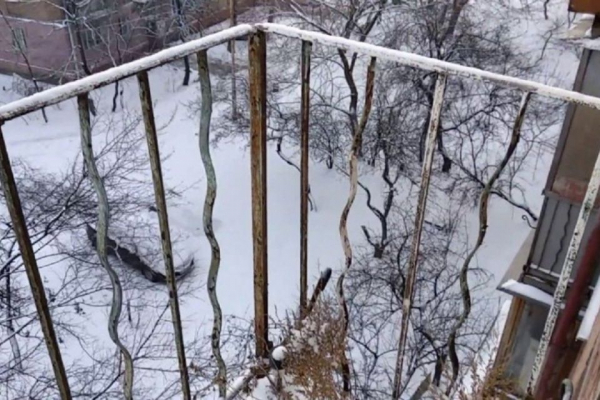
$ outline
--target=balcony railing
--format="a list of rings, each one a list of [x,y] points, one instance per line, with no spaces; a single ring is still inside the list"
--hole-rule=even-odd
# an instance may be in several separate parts
[[[148,70],[193,54],[198,56],[201,90],[210,90],[207,49],[240,37],[249,36],[249,58],[252,204],[254,268],[255,353],[258,359],[268,358],[268,342],[267,187],[267,112],[266,101],[267,91],[266,32],[302,40],[301,162],[300,303],[301,316],[307,311],[307,275],[308,161],[310,71],[312,45],[317,44],[371,57],[365,107],[370,107],[376,71],[375,59],[384,59],[409,67],[437,73],[437,80],[427,136],[412,244],[404,296],[402,322],[394,386],[399,385],[409,324],[410,308],[418,265],[418,257],[433,161],[447,79],[468,79],[488,82],[519,91],[523,94],[515,131],[520,129],[531,95],[546,97],[583,105],[600,110],[600,98],[525,80],[369,44],[276,24],[267,23],[254,25],[241,25],[167,49],[150,56],[33,95],[0,107],[0,179],[24,264],[55,376],[62,399],[71,399],[68,376],[63,363],[40,274],[27,228],[2,130],[8,121],[72,98],[77,98],[80,120],[82,153],[98,199],[97,249],[101,263],[112,277],[114,273],[107,259],[105,243],[107,233],[108,211],[101,206],[106,203],[106,192],[95,163],[90,125],[89,92],[96,89],[135,75],[138,79],[159,221],[183,396],[186,400],[191,398],[175,278],[163,179],[148,74]],[[596,164],[575,229],[543,335],[532,376],[532,383],[536,379],[564,296],[567,284],[600,183],[600,156]],[[352,263],[352,252],[347,235],[346,220],[356,193],[359,137],[355,137],[350,154],[350,197],[341,217],[340,230],[348,269]],[[118,339],[117,323],[120,305],[118,279],[113,279],[114,298],[109,325],[111,336],[123,354],[126,364],[132,361]],[[204,132],[203,156],[209,184],[208,196],[214,196],[215,180],[208,144],[208,128]],[[133,370],[130,364],[125,379],[125,397],[130,398]]]

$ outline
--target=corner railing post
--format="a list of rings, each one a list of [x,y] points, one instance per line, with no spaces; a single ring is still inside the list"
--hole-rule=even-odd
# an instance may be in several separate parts
[[[250,113],[251,125],[250,129],[251,155],[252,213],[254,280],[255,333],[256,345],[256,357],[263,358],[268,356],[269,347],[268,342],[268,264],[267,207],[267,173],[266,150],[267,119],[266,100],[267,89],[266,80],[266,38],[264,32],[259,31],[249,36],[249,70],[250,92]]]
[[[309,186],[309,141],[310,87],[311,55],[312,43],[307,41],[302,41],[301,81],[301,177],[300,200],[300,318],[306,317],[307,298],[308,252],[308,210]]]

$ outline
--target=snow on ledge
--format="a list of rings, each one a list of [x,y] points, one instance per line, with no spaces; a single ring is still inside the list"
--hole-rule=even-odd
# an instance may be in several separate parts
[[[544,305],[551,306],[553,302],[553,296],[533,286],[520,282],[515,281],[514,279],[510,279],[500,286],[500,289],[508,293],[526,298],[534,301]]]
[[[589,338],[594,324],[600,311],[600,282],[598,282],[595,287],[591,298],[586,310],[581,324],[577,334],[577,339],[583,341],[587,341]]]

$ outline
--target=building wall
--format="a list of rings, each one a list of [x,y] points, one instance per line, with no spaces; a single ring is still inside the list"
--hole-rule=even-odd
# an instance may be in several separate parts
[[[596,14],[600,12],[600,1],[596,0],[570,0],[569,5],[569,11],[575,12]]]
[[[57,82],[75,79],[78,60],[85,60],[91,72],[97,72],[156,51],[179,39],[180,29],[172,0],[107,0],[103,3],[93,0],[85,7],[79,8],[79,28],[74,27],[70,36],[65,14],[59,4],[42,0],[12,1],[0,0],[0,7],[6,8],[10,27],[24,32],[27,42],[26,55],[35,76],[41,80]],[[211,25],[221,22],[229,17],[228,0],[181,0],[187,35],[192,35]],[[29,79],[30,74],[24,57],[14,48],[11,30],[4,20],[0,18],[0,73],[17,73]],[[242,12],[255,5],[256,0],[237,0],[238,12]],[[78,32],[82,39],[83,51],[71,51],[78,48]],[[95,32],[91,41],[90,31]],[[56,3],[63,0],[50,0]]]
[[[162,21],[167,25],[171,20],[170,6],[164,1],[156,1],[151,4],[128,3],[118,8],[119,12],[109,10],[90,13],[86,16],[86,20],[78,29],[81,38],[85,59],[91,72],[96,72],[137,58],[148,52],[159,49],[162,45],[161,37],[165,32],[157,32],[158,28],[150,27],[150,21]],[[97,44],[91,46],[86,38],[91,37],[92,32],[100,38]]]
[[[571,372],[570,377],[573,383],[574,393],[573,399],[598,399],[600,395],[600,319],[596,318],[590,337],[583,345],[581,351]]]
[[[548,293],[553,293],[558,277],[561,272],[571,238],[580,210],[582,201],[597,157],[600,150],[600,111],[584,106],[569,104],[545,190],[545,202],[537,226],[535,238],[523,281],[534,285]],[[600,52],[587,49],[583,52],[573,90],[600,97]],[[589,235],[598,217],[597,207],[592,213],[590,221],[582,239],[582,250],[586,246]],[[571,277],[574,278],[579,267],[580,252],[575,264]],[[600,264],[589,285],[594,286],[600,272]]]
[[[581,208],[580,204],[570,202],[551,194],[545,201],[544,211],[538,222],[537,237],[531,252],[528,269],[528,273],[535,275],[541,278],[545,275],[551,275],[549,280],[550,284],[546,291],[552,293],[556,281],[562,270],[574,228]],[[587,227],[582,238],[582,249],[585,248],[598,216],[598,210],[593,210]],[[570,278],[574,278],[579,268],[580,260],[584,253],[579,253]],[[590,288],[594,286],[600,274],[600,268],[598,268],[589,284]],[[540,287],[543,291],[545,288]]]
[[[94,47],[85,49],[85,55],[91,71],[96,72],[137,58],[160,49],[179,39],[181,30],[173,4],[173,0],[154,0],[145,4],[130,2],[118,7],[121,13],[114,13],[98,12],[92,13],[88,16],[89,24],[102,20],[105,28],[100,28],[104,37],[104,42]],[[183,13],[185,20],[185,29],[190,36],[200,32],[207,27],[223,21],[229,18],[228,0],[216,0],[200,3],[180,0],[183,7]],[[237,0],[238,12],[242,12],[255,5],[255,0]],[[130,34],[125,35],[121,31],[125,23]],[[84,34],[90,27],[82,26],[79,30]]]
[[[4,21],[0,19],[0,72],[5,74],[16,73],[29,78],[30,74],[25,60],[20,51],[13,46],[13,35],[12,30],[22,30],[25,36],[26,44],[24,51],[35,76],[42,80],[52,80],[66,68],[71,54],[68,31],[66,27],[59,23],[41,22],[20,19],[8,18],[10,27]]]
[[[48,22],[60,21],[64,19],[64,12],[61,0],[31,0],[19,1],[9,0],[4,2],[6,15],[16,18],[20,18]]]
[[[585,192],[600,148],[600,111],[577,105],[570,104],[567,111],[545,190],[545,201],[537,226],[534,241],[525,270],[520,279],[522,283],[534,286],[550,294],[554,292],[558,278],[561,273]],[[538,310],[539,318],[535,318],[524,311],[533,304],[530,299],[515,300],[512,313],[505,330],[500,352],[508,363],[507,374],[519,379],[522,389],[525,379],[519,372],[530,372],[530,364],[540,338],[545,316]],[[575,339],[578,322],[569,331],[567,341],[560,349],[560,362],[546,367],[551,368],[551,378],[544,383],[557,398],[561,381],[572,371],[582,369],[582,363],[590,365],[591,355],[598,353],[590,349],[584,350],[588,356],[579,356],[579,361],[575,361],[583,345]],[[574,86],[575,91],[600,97],[600,51],[584,50]],[[597,207],[592,213],[588,226],[582,238],[582,250],[586,247],[591,232],[599,216]],[[588,283],[589,287],[596,285],[600,272],[600,259],[597,267]],[[576,276],[583,251],[579,253],[571,278]],[[597,364],[596,376],[600,376],[600,363]],[[580,396],[575,398],[585,399],[597,397]],[[586,296],[592,294],[588,289]],[[578,372],[580,381],[582,373]]]

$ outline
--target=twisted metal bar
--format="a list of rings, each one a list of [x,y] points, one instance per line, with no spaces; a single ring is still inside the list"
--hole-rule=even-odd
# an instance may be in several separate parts
[[[201,108],[199,138],[199,148],[207,179],[207,190],[204,203],[203,220],[204,231],[211,247],[211,260],[207,282],[207,289],[214,316],[211,340],[212,351],[218,366],[217,382],[219,389],[219,396],[224,399],[227,395],[227,369],[220,350],[220,344],[222,325],[222,312],[217,294],[217,282],[221,259],[220,252],[220,247],[215,235],[213,227],[213,210],[217,194],[217,179],[210,151],[209,140],[213,98],[206,50],[198,52],[197,57],[202,99]]]
[[[523,94],[517,116],[513,126],[510,141],[504,156],[500,163],[496,168],[483,189],[480,199],[479,208],[479,229],[476,243],[465,259],[459,273],[460,288],[463,304],[463,311],[451,330],[448,341],[448,354],[452,367],[452,374],[445,394],[449,396],[458,378],[460,365],[456,345],[457,334],[469,316],[471,311],[471,299],[470,290],[468,282],[468,275],[470,264],[483,243],[486,236],[488,225],[488,210],[489,200],[492,194],[492,188],[508,164],[514,153],[521,139],[521,130],[525,117],[531,94],[527,92]]]
[[[111,339],[119,349],[124,359],[125,369],[124,396],[126,400],[133,400],[133,379],[134,375],[133,360],[127,348],[120,340],[118,330],[122,306],[122,287],[118,276],[108,261],[106,244],[109,222],[109,207],[107,195],[102,178],[99,174],[93,152],[88,94],[84,93],[77,97],[80,122],[80,132],[82,151],[88,175],[96,193],[98,204],[98,219],[96,227],[97,235],[96,244],[96,250],[102,266],[109,276],[111,282],[113,294],[108,324],[108,330]]]
[[[345,333],[347,333],[349,320],[349,313],[344,292],[344,283],[346,274],[352,266],[353,258],[353,253],[348,233],[347,224],[348,217],[353,204],[356,197],[358,185],[358,161],[362,146],[363,136],[363,132],[366,126],[372,105],[374,86],[374,80],[376,64],[376,58],[372,57],[367,72],[367,80],[365,92],[365,102],[360,122],[355,121],[354,126],[354,135],[349,158],[349,180],[350,186],[348,198],[340,217],[339,232],[345,258],[345,267],[336,284],[338,300],[342,309],[343,317],[343,328]],[[344,351],[341,362],[343,381],[343,389],[347,396],[350,392],[350,370],[347,358]]]

